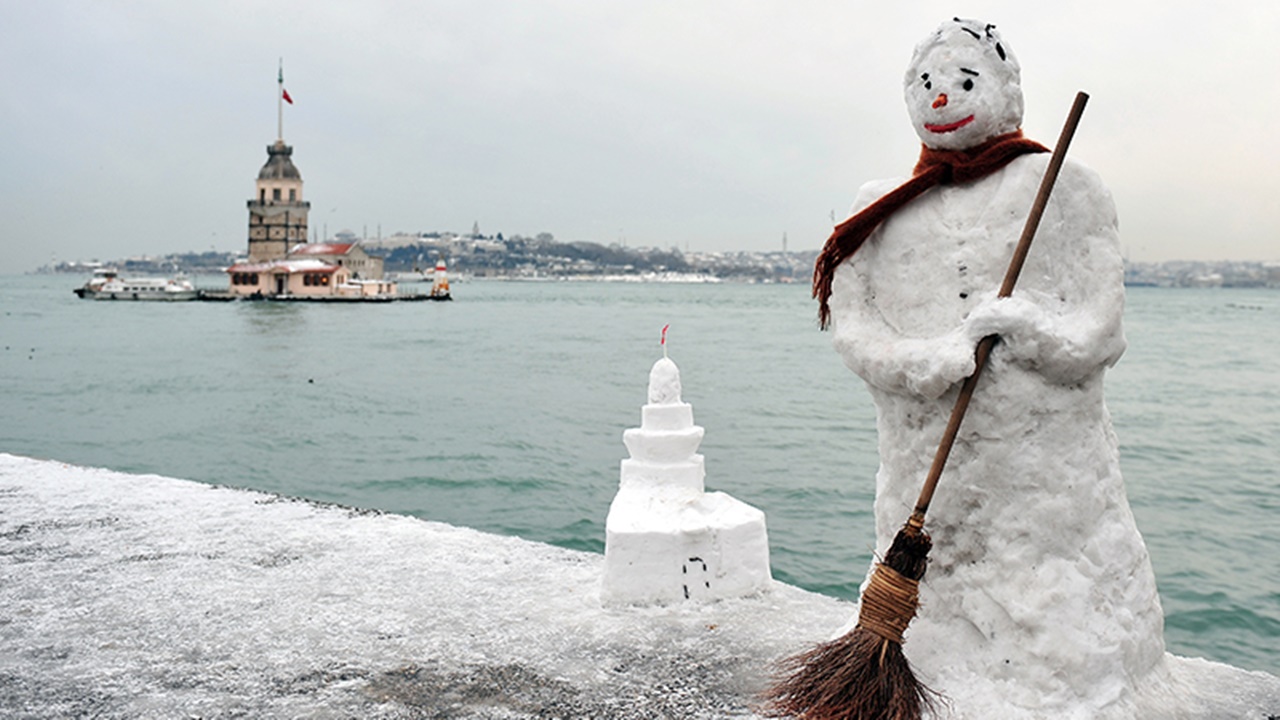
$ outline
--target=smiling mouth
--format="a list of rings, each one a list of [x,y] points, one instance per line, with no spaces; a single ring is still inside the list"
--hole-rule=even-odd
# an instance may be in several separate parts
[[[974,120],[974,116],[970,115],[960,120],[947,124],[942,125],[928,124],[924,124],[925,129],[934,133],[945,133],[954,131],[968,124]]]

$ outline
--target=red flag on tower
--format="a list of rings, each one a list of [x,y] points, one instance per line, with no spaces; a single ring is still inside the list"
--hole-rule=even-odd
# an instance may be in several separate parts
[[[285,88],[281,88],[282,96],[284,100],[290,104],[294,104],[289,94]]]

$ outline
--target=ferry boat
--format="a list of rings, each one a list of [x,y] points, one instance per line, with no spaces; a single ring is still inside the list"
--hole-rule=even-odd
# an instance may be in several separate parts
[[[113,269],[100,269],[95,272],[93,277],[81,287],[73,291],[79,298],[101,300],[172,301],[188,301],[197,299],[200,293],[187,278],[180,276],[173,278],[123,278]]]

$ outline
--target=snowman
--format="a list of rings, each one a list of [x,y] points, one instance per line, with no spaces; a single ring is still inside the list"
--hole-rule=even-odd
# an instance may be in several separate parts
[[[948,176],[884,213],[861,242],[830,261],[822,317],[830,319],[835,347],[848,367],[864,380],[876,404],[880,459],[875,500],[877,556],[883,556],[896,532],[910,515],[963,379],[974,372],[974,346],[985,335],[1000,337],[974,395],[929,512],[927,529],[935,542],[921,586],[919,614],[905,634],[905,653],[924,684],[966,700],[951,709],[963,718],[1026,717],[1132,718],[1141,703],[1142,686],[1163,680],[1162,614],[1148,555],[1125,496],[1116,440],[1103,399],[1103,376],[1126,349],[1122,329],[1123,273],[1113,201],[1096,174],[1070,159],[1063,167],[1013,297],[995,297],[1050,157],[1020,135],[1023,108],[1018,61],[992,25],[957,19],[945,23],[916,47],[904,80],[910,121],[924,145],[921,160],[999,155],[972,174]],[[903,178],[866,184],[856,197],[855,214],[909,184]],[[820,261],[814,288],[823,285]]]

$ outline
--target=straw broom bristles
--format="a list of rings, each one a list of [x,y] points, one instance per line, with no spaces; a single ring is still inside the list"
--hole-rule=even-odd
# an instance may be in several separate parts
[[[793,717],[803,720],[916,720],[935,702],[935,695],[915,677],[904,654],[902,634],[918,608],[917,582],[924,576],[931,542],[915,516],[899,531],[882,562],[878,563],[863,594],[857,626],[845,635],[780,662],[780,680],[766,694],[764,712],[771,717]]]

